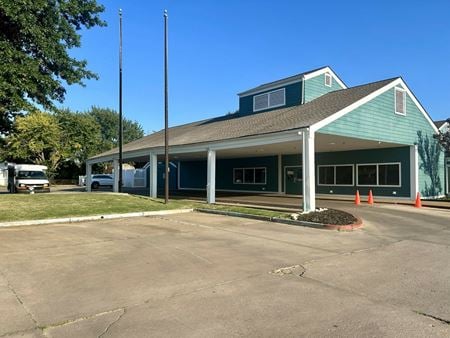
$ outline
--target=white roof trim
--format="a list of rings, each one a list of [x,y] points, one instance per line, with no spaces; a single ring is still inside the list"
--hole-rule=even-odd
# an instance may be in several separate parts
[[[439,131],[443,131],[444,129],[445,128],[449,128],[450,130],[450,124],[448,122],[444,122],[439,128]]]
[[[436,133],[438,132],[438,129],[432,120],[429,115],[424,108],[416,98],[407,85],[403,80],[403,79],[400,78],[400,83],[406,91],[411,99],[422,113],[425,117]]]
[[[329,73],[335,81],[339,84],[340,84],[343,89],[347,89],[347,87],[339,78],[336,74],[331,68],[327,66],[314,72],[304,75],[303,79],[306,80],[310,79],[325,73]]]
[[[320,121],[314,124],[310,128],[315,131],[316,131],[329,124],[333,122],[362,105],[366,103],[395,86],[402,85],[404,89],[414,103],[422,113],[433,129],[437,134],[438,129],[428,114],[412,93],[404,81],[400,78],[399,78],[359,100],[350,105],[343,109]]]
[[[287,78],[286,80],[272,81],[274,82],[271,86],[269,82],[267,87],[263,84],[255,88],[245,91],[236,94],[240,97],[244,97],[259,93],[261,93],[275,89],[305,80],[318,76],[325,73],[330,73],[336,82],[340,84],[345,90],[347,87],[338,77],[334,71],[328,66],[327,66],[310,73],[303,75],[303,74]]]

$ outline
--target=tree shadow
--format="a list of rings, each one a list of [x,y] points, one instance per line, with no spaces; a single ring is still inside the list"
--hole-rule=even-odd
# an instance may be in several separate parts
[[[425,186],[421,193],[424,196],[439,196],[442,191],[442,187],[441,180],[439,174],[439,161],[441,154],[441,147],[439,143],[435,140],[428,137],[428,135],[423,135],[421,131],[417,131],[418,139],[418,152],[421,159],[422,160],[419,168],[423,170],[426,175],[430,178],[430,185],[425,181]]]

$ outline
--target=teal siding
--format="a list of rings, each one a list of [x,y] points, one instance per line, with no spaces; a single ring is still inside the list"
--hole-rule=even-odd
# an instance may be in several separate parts
[[[337,90],[343,89],[337,81],[333,77],[332,85],[331,87],[325,86],[325,73],[312,78],[305,81],[305,103],[313,100],[329,92]]]
[[[179,184],[180,188],[191,189],[206,189],[207,179],[207,162],[202,160],[203,161],[180,161],[178,165],[179,169],[179,178],[180,182]]]
[[[396,148],[374,149],[340,152],[316,153],[316,192],[323,194],[354,195],[357,188],[362,195],[367,195],[370,188],[376,196],[387,196],[410,197],[409,147],[400,147]],[[229,159],[218,159],[216,165],[216,190],[228,190],[274,192],[278,192],[278,173],[277,156]],[[388,163],[391,162],[401,162],[401,187],[356,187],[356,164],[373,163]],[[317,166],[328,164],[354,164],[354,186],[318,186]],[[180,188],[189,189],[206,189],[207,164],[205,160],[200,161],[183,161],[179,163],[180,173]],[[233,168],[241,168],[245,167],[267,167],[267,184],[233,184]],[[302,162],[301,155],[282,155],[282,189],[284,189],[284,180],[285,166],[301,166]],[[302,184],[298,184],[294,186],[286,186],[287,191],[297,194],[302,194]]]
[[[435,197],[432,195],[436,195],[436,193],[431,193],[430,188],[432,187],[431,180],[428,174],[424,170],[421,166],[422,162],[419,156],[419,191],[422,197]],[[439,187],[435,187],[438,191],[437,195],[443,195],[447,192],[445,190],[446,176],[445,159],[444,152],[442,152],[439,161],[439,166],[438,164],[440,181]]]
[[[400,147],[396,148],[375,149],[339,152],[318,153],[315,157],[316,165],[316,192],[322,194],[354,195],[357,189],[359,190],[362,195],[367,195],[369,190],[372,189],[373,193],[378,196],[410,197],[410,190],[409,147]],[[373,163],[388,163],[391,162],[401,162],[401,187],[360,187],[356,185],[356,164]],[[338,164],[354,164],[354,186],[317,185],[318,179],[317,166],[322,165],[335,165]],[[301,155],[283,155],[282,162],[283,167],[302,164],[302,160]],[[301,189],[296,193],[301,195]],[[283,187],[285,178],[283,176]]]
[[[412,145],[418,142],[417,132],[420,131],[432,140],[434,131],[430,124],[409,96],[407,94],[406,103],[406,116],[395,114],[394,97],[394,87],[352,111],[335,121],[319,130],[320,133],[330,134],[385,142],[389,142],[407,145]],[[419,190],[424,197],[428,197],[427,189],[430,185],[430,179],[421,168],[419,171]],[[444,166],[441,165],[439,175],[441,178],[441,191],[443,191],[444,173]],[[419,166],[423,163],[419,157]],[[443,161],[443,153],[441,158]]]
[[[216,189],[229,190],[256,191],[267,192],[277,192],[278,188],[278,175],[277,156],[268,156],[266,157],[240,158],[234,159],[218,159],[216,163]],[[206,189],[207,165],[207,161],[182,161],[180,164],[180,188],[189,189]],[[266,184],[233,184],[233,168],[245,168],[248,167],[266,167]]]
[[[164,192],[165,184],[164,175],[165,177],[165,166],[163,162],[158,162],[157,167],[157,188],[158,194]],[[172,163],[169,167],[169,190],[172,191],[177,190],[177,168],[173,166],[173,164]],[[148,179],[147,182],[147,186],[149,186],[150,179]],[[148,169],[148,173],[150,173],[150,169]]]
[[[380,95],[319,130],[320,133],[330,134],[386,142],[397,143],[407,145],[413,145],[417,140],[417,131],[421,130],[425,134],[432,135],[434,131],[426,119],[408,95],[407,100],[406,116],[395,114],[394,109],[394,88],[393,88]]]
[[[326,194],[332,190],[334,194],[347,194],[354,195],[357,188],[361,194],[367,196],[370,188],[374,195],[381,196],[404,197],[410,197],[410,151],[409,147],[401,147],[397,148],[375,149],[341,152],[337,152],[321,153],[316,156],[317,165],[338,164],[354,164],[354,186],[329,186],[317,185],[316,192]],[[357,169],[356,164],[375,163],[391,163],[394,162],[400,162],[401,166],[401,187],[365,187],[357,186]],[[316,178],[318,177],[316,168]]]
[[[297,82],[286,86],[282,86],[275,89],[268,90],[260,92],[256,94],[243,97],[239,98],[239,113],[244,115],[263,112],[290,106],[298,105],[301,103],[302,91],[302,87],[301,82]],[[266,110],[262,110],[257,112],[253,112],[253,96],[269,92],[275,90],[280,89],[285,87],[286,95],[286,105],[281,107],[271,108]]]

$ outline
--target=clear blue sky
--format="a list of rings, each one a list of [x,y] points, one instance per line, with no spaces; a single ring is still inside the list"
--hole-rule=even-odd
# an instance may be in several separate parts
[[[123,48],[124,66],[124,115],[141,123],[146,133],[163,128],[163,10],[167,8],[169,15],[169,46],[170,126],[225,114],[238,108],[237,93],[255,86],[325,65],[330,65],[348,85],[352,86],[396,76],[402,76],[434,120],[450,117],[450,1],[442,0],[353,1],[243,0],[211,1],[165,0],[140,1],[98,0],[107,8],[102,16],[109,26],[105,28],[96,28],[82,32],[82,48],[72,51],[76,57],[88,59],[89,68],[99,74],[100,80],[86,82],[87,87],[73,86],[69,88],[63,106],[82,111],[93,105],[118,109],[118,9],[123,8],[124,40]]]

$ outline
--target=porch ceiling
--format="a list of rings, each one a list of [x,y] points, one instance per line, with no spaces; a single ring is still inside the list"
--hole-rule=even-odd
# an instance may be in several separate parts
[[[333,135],[316,133],[315,142],[315,152],[331,152],[355,150],[366,149],[373,149],[388,148],[405,146],[401,144],[391,143],[359,139]],[[217,158],[243,157],[258,156],[269,156],[281,154],[297,154],[302,153],[302,142],[300,137],[299,142],[287,142],[261,146],[233,149],[222,150],[217,152]]]
[[[391,143],[360,139],[333,135],[316,133],[315,140],[315,148],[316,152],[331,152],[355,150],[388,148],[404,146],[403,144]],[[298,142],[287,142],[250,147],[221,150],[217,151],[217,158],[255,157],[264,156],[271,156],[281,154],[298,154],[302,153],[302,143],[300,135]],[[206,159],[206,148],[204,152],[180,153],[170,155],[170,160],[195,160]],[[130,158],[124,156],[125,161],[147,162],[149,158],[145,156]],[[164,161],[164,156],[158,154],[158,161]]]

